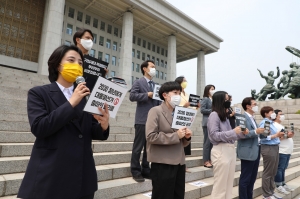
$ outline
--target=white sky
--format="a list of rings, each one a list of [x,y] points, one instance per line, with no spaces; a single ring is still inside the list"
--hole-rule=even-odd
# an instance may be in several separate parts
[[[272,70],[276,73],[276,66],[279,66],[281,70],[290,70],[289,65],[292,61],[300,63],[300,59],[285,50],[285,46],[291,46],[300,49],[300,0],[166,0],[171,4],[223,39],[219,51],[215,53],[205,56],[206,76],[206,84],[214,84],[217,90],[223,90],[233,95],[233,103],[241,103],[242,99],[249,96],[251,89],[256,89],[257,93],[265,84],[265,80],[260,77],[257,68],[261,69],[262,73],[265,75]],[[177,76],[184,75],[188,81],[187,93],[196,94],[196,80],[197,60],[193,59],[177,64]],[[275,83],[276,85],[281,76]]]

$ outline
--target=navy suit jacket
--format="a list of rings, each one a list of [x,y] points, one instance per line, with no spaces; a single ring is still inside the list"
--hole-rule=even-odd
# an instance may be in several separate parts
[[[74,109],[67,100],[55,81],[54,81],[52,84],[36,87],[29,89],[27,105],[28,116],[32,132],[36,138],[26,172],[17,197],[29,199],[72,199],[91,194],[97,190],[97,177],[91,144],[92,139],[105,140],[109,137],[109,129],[103,131],[101,127],[91,114],[82,111],[86,102],[85,97]]]
[[[154,99],[148,97],[148,92],[152,92],[146,79],[144,78],[146,77],[142,77],[137,80],[134,83],[131,89],[130,96],[130,101],[136,101],[137,103],[135,119],[135,124],[146,124],[146,122],[149,110],[153,107],[161,104],[161,101],[156,100],[152,100]]]
[[[240,159],[244,160],[255,161],[258,157],[259,153],[259,149],[258,136],[255,132],[255,128],[256,129],[251,120],[249,116],[245,113],[244,113],[246,120],[246,127],[249,131],[249,134],[245,135],[245,138],[241,139],[238,140],[237,149],[237,157]]]

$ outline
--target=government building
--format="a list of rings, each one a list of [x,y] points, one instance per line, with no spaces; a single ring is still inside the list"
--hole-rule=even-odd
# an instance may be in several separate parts
[[[0,11],[0,65],[34,72],[44,75],[48,74],[47,60],[53,51],[61,44],[69,45],[73,43],[73,34],[80,28],[90,29],[94,35],[94,44],[89,53],[94,57],[108,62],[109,76],[116,76],[124,78],[130,88],[134,80],[141,77],[140,64],[145,60],[154,60],[157,71],[155,81],[161,84],[166,81],[170,81],[176,79],[176,64],[197,57],[197,94],[202,93],[205,85],[205,55],[218,51],[223,40],[165,0],[1,0]]]

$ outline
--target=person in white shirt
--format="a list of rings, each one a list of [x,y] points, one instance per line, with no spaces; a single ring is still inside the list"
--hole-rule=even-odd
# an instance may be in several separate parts
[[[277,188],[276,188],[280,193],[287,194],[290,192],[288,191],[294,191],[290,187],[286,185],[285,180],[285,171],[287,168],[289,163],[290,157],[293,151],[293,144],[294,146],[293,139],[294,133],[292,132],[288,132],[285,136],[280,138],[279,151],[279,160],[277,173],[275,177],[275,183]],[[285,118],[284,113],[280,110],[276,109],[274,112],[276,113],[276,117],[274,120],[274,125],[277,129],[279,131],[284,130],[285,128],[281,123]]]

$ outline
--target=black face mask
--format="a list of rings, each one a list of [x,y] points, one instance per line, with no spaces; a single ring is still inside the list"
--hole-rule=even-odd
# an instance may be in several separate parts
[[[224,107],[226,108],[230,108],[231,104],[231,101],[225,101],[223,104]]]

